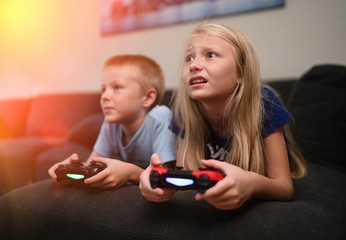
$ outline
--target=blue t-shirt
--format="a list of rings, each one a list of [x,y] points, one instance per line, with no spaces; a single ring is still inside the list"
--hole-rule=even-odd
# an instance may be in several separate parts
[[[274,91],[270,88],[266,86],[262,86],[262,97],[263,105],[265,112],[263,119],[262,134],[263,138],[267,137],[279,128],[283,127],[284,125],[292,119],[292,117]],[[228,153],[230,149],[230,144],[228,139],[221,137],[216,133],[215,133],[211,127],[209,127],[210,138],[208,138],[206,145],[205,159],[212,159],[225,160]],[[180,130],[173,119],[170,125],[171,131],[178,135]]]
[[[175,160],[175,149],[176,135],[168,129],[172,116],[170,109],[165,106],[157,106],[148,112],[141,127],[135,134],[127,145],[123,147],[122,140],[122,136],[123,132],[121,127],[119,124],[103,122],[96,142],[94,146],[94,151],[104,157],[122,160],[126,162],[132,163],[145,169],[150,164],[150,158],[153,153],[158,153],[163,163]]]

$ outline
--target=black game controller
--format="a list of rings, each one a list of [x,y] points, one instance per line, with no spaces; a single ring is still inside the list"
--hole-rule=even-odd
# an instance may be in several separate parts
[[[158,188],[156,187],[164,188],[168,188],[180,190],[198,190],[198,192],[205,192],[209,188],[215,185],[219,181],[223,179],[223,175],[218,171],[205,169],[197,171],[182,170],[174,169],[168,169],[156,167],[151,170],[150,177],[150,183],[152,188]]]
[[[57,176],[57,182],[62,182],[60,181],[67,180],[79,181],[93,176],[105,169],[105,165],[103,165],[96,163],[91,163],[90,165],[86,166],[81,163],[73,163],[69,164],[60,164],[56,170],[55,169],[55,173]]]

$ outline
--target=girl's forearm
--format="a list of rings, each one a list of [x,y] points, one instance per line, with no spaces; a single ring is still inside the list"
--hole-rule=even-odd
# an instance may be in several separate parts
[[[251,179],[251,185],[253,188],[253,198],[264,200],[290,201],[292,200],[294,191],[293,186],[292,180],[289,180],[277,178],[269,178],[265,176],[252,172],[249,175]]]

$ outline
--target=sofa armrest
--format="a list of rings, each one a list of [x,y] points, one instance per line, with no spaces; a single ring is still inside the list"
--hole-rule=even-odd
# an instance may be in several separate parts
[[[6,100],[0,101],[0,138],[11,138],[24,136],[26,131],[27,118],[30,107],[31,101],[30,99],[18,99],[16,100]]]

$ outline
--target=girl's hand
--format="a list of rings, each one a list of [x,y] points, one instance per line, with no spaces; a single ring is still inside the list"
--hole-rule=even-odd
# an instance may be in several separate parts
[[[119,160],[106,158],[98,156],[92,158],[91,162],[95,163],[99,163],[103,164],[107,166],[104,170],[93,176],[84,180],[84,183],[91,186],[106,189],[114,189],[119,188],[126,184],[129,181],[138,182],[139,174],[144,170],[132,164],[124,162]]]
[[[140,182],[139,187],[143,196],[148,200],[151,201],[156,202],[160,202],[169,201],[172,197],[176,191],[171,189],[167,189],[157,188],[153,189],[150,184],[150,180],[149,178],[151,170],[154,167],[162,167],[162,162],[157,154],[153,154],[150,161],[150,166],[149,166],[144,170],[140,176]]]
[[[80,162],[78,154],[75,153],[71,155],[71,156],[64,160],[55,164],[51,167],[49,168],[48,173],[50,177],[56,180],[57,179],[57,175],[55,174],[55,170],[57,169],[60,164],[65,164],[78,163]]]
[[[213,168],[220,171],[225,175],[224,179],[220,181],[213,187],[209,189],[204,193],[197,193],[195,197],[196,200],[200,200],[204,199],[217,208],[223,210],[229,210],[236,209],[240,207],[251,197],[253,193],[253,189],[250,183],[250,173],[238,167],[228,163],[215,160],[202,160],[202,164],[208,168]]]

